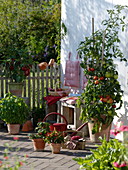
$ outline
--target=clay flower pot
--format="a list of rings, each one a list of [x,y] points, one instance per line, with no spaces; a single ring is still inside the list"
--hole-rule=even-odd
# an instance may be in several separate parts
[[[61,144],[59,143],[50,143],[50,146],[53,154],[57,154],[60,153],[61,148]]]
[[[7,124],[7,126],[9,134],[18,134],[20,130],[20,124]]]
[[[17,97],[22,97],[23,87],[23,83],[11,82],[9,84],[9,91],[14,95],[19,96]]]
[[[99,138],[101,135],[102,138],[106,137],[106,140],[109,141],[110,135],[111,123],[108,127],[108,124],[102,125],[101,130],[99,125],[99,129],[98,132],[97,132],[94,134],[92,134],[92,130],[96,122],[97,122],[96,119],[93,119],[93,122],[88,122],[88,126],[89,130],[90,140],[93,142],[97,142],[95,143],[100,142]]]
[[[43,139],[37,138],[39,139],[32,139],[33,144],[35,152],[36,151],[43,151],[45,147],[45,143]]]
[[[24,132],[30,131],[33,130],[33,126],[31,120],[27,120],[23,125],[22,130]]]

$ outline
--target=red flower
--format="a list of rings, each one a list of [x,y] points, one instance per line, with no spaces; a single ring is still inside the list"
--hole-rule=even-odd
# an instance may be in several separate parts
[[[121,166],[117,163],[119,162],[114,162],[113,165],[118,168]]]
[[[119,162],[114,162],[113,165],[118,168],[124,167],[127,166],[125,162],[121,164],[117,163]]]
[[[22,166],[23,166],[23,162],[19,162],[19,165]]]
[[[0,161],[0,168],[2,165],[2,161]]]
[[[112,130],[110,130],[110,134],[113,134],[115,137],[119,132],[120,134],[120,131],[116,129]]]
[[[6,156],[3,158],[6,160],[10,159]]]
[[[28,158],[29,157],[26,153],[25,157]]]
[[[127,125],[123,125],[118,129],[121,131],[128,131],[128,126]]]
[[[19,137],[13,137],[14,140],[19,140]]]
[[[127,166],[125,162],[121,164],[120,163],[119,167],[123,167]]]

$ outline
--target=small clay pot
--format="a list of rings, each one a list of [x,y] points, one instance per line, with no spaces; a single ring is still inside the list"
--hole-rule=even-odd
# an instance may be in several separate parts
[[[43,62],[38,65],[41,70],[45,70],[47,68],[48,64],[45,62]]]

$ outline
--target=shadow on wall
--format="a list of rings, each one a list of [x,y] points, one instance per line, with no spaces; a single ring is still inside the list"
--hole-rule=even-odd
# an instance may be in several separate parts
[[[106,18],[107,13],[105,9],[109,9],[113,7],[113,4],[108,2],[105,1],[107,0],[90,0],[86,1],[80,0],[63,0],[62,13],[62,22],[64,22],[67,28],[67,36],[62,41],[63,61],[64,59],[64,62],[68,55],[69,50],[70,51],[74,54],[73,55],[70,59],[75,60],[76,54],[77,53],[76,50],[78,47],[80,42],[83,40],[85,36],[89,36],[92,32],[92,17],[94,17],[95,29],[95,31],[100,28],[101,28],[101,21]]]
[[[124,101],[124,104],[125,114],[121,114],[121,112],[119,116],[121,117],[118,119],[118,122],[121,122],[119,121],[123,122],[124,125],[127,124],[128,120],[128,102],[126,101]]]
[[[94,31],[95,31],[100,28],[101,28],[101,23],[106,17],[107,13],[106,9],[109,9],[113,7],[113,3],[106,2],[106,0],[90,0],[86,1],[82,0],[62,0],[62,21],[65,25],[67,28],[67,34],[64,38],[61,43],[61,72],[61,79],[62,83],[64,81],[65,67],[65,63],[68,58],[69,51],[70,52],[72,52],[71,59],[72,60],[76,60],[77,50],[80,43],[82,41],[85,39],[85,36],[88,36],[92,34],[92,17],[94,17]]]

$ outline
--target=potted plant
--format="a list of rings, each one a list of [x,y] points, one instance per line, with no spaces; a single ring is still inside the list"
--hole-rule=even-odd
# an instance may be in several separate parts
[[[3,67],[1,75],[6,77],[9,78],[10,78],[9,89],[11,93],[18,96],[22,96],[22,93],[23,83],[27,76],[29,76],[30,72],[33,62],[33,60],[31,56],[27,50],[22,47],[18,47],[13,44],[11,44],[7,50],[6,48],[4,52],[4,47],[2,52],[3,54],[1,61],[1,66]]]
[[[125,143],[121,143],[119,140],[115,139],[110,139],[110,140],[108,143],[104,137],[104,139],[100,139],[102,143],[100,144],[102,145],[95,145],[98,147],[94,150],[95,149],[91,149],[92,154],[90,155],[88,155],[84,158],[74,158],[75,161],[77,161],[81,168],[81,169],[92,170],[92,169],[97,170],[119,170],[127,170],[128,168],[128,147],[127,149]],[[121,131],[117,133],[117,129],[113,130],[112,129],[112,134],[114,134],[116,135],[122,131],[122,129],[119,130]],[[116,133],[113,133],[114,132]]]
[[[35,152],[36,151],[40,151],[44,150],[45,146],[45,140],[47,136],[47,135],[50,131],[49,126],[50,124],[46,122],[39,122],[38,121],[37,126],[35,129],[36,133],[32,133],[28,135],[30,139],[32,139],[33,144]]]
[[[92,154],[87,156],[83,159],[84,158],[74,158],[75,161],[77,161],[81,168],[81,169],[92,170],[90,169],[101,170],[99,169],[103,170],[107,169],[114,170],[122,169],[123,170],[127,170],[128,168],[127,162],[128,156],[126,150],[126,149],[123,144],[116,139],[111,139],[108,143],[105,138],[101,140],[102,144],[103,145],[99,145],[97,149],[91,149],[92,153]]]
[[[29,50],[25,41],[26,33],[26,31],[23,19],[21,13],[20,15],[20,9],[18,14],[17,10],[13,7],[12,3],[8,2],[6,5],[3,3],[4,10],[3,13],[1,22],[3,23],[3,27],[0,28],[1,37],[0,50],[0,61],[1,71],[1,75],[10,79],[9,88],[10,92],[15,95],[20,96],[22,95],[22,91],[23,83],[27,76],[29,76],[32,64],[33,64],[33,60],[31,51]],[[16,4],[19,6],[19,10],[22,6],[23,8],[23,4],[20,2]],[[8,12],[4,12],[8,9],[5,8],[8,8],[9,10]],[[12,15],[15,13],[18,15]],[[19,20],[20,18],[20,22],[19,24]],[[11,15],[8,14],[10,13]],[[4,19],[7,18],[9,19]]]
[[[81,114],[80,119],[84,121],[88,121],[90,135],[90,139],[95,142],[98,142],[98,136],[103,136],[107,128],[108,132],[106,138],[109,141],[109,136],[110,126],[115,116],[117,116],[117,110],[121,108],[123,102],[122,100],[123,92],[119,83],[118,78],[118,72],[114,63],[114,59],[120,59],[120,61],[128,61],[124,57],[119,47],[120,40],[118,36],[119,27],[122,23],[122,28],[124,28],[125,24],[123,20],[120,16],[121,10],[125,8],[121,6],[115,6],[115,9],[111,10],[108,10],[109,18],[108,20],[104,20],[102,23],[105,28],[104,30],[98,30],[88,37],[85,37],[85,41],[81,42],[78,51],[79,54],[82,59],[81,63],[81,67],[83,68],[85,76],[88,80],[87,86],[86,86],[77,103],[79,107],[82,107],[82,111]]]
[[[27,104],[25,103],[24,99],[21,98],[13,95],[11,93],[7,93],[6,95],[5,93],[4,99],[3,97],[0,101],[0,118],[4,121],[6,122],[8,128],[8,132],[11,134],[15,134],[19,133],[20,125],[24,123],[26,121],[29,114],[29,108]],[[15,127],[16,125],[16,129]]]
[[[53,152],[55,154],[60,153],[61,145],[64,141],[64,137],[62,132],[54,130],[55,131],[53,131],[47,135],[46,139],[46,143],[47,141],[49,143],[52,150],[52,154]]]

